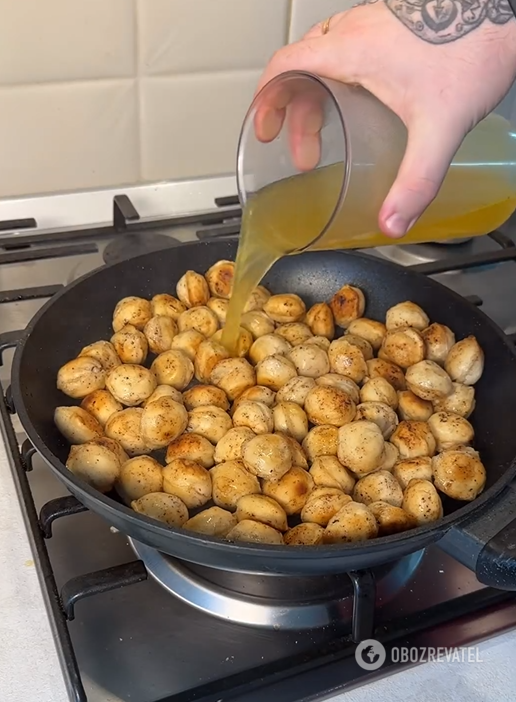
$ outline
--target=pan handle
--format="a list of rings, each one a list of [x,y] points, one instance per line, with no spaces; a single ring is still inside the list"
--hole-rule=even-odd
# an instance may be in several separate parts
[[[480,583],[487,586],[503,590],[516,591],[516,481],[513,481],[497,496],[494,503],[479,515],[451,528],[438,543],[440,548],[474,572]]]

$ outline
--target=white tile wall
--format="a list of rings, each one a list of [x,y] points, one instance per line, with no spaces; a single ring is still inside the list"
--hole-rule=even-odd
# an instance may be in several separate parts
[[[348,0],[0,0],[0,197],[121,185],[233,172],[238,132],[262,68],[277,48],[300,37],[312,24],[351,4]]]

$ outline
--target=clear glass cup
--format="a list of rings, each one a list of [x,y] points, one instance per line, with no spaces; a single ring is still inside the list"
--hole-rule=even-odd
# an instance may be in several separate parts
[[[296,236],[292,238],[292,251],[374,246],[392,244],[392,240],[380,233],[377,221],[380,208],[395,178],[406,148],[407,130],[399,118],[365,89],[302,72],[294,71],[277,76],[256,96],[243,123],[237,153],[237,183],[242,206],[262,193],[268,194],[271,217],[279,217],[284,228],[289,222]],[[499,115],[490,115],[468,135],[456,156],[438,196],[401,243],[433,241],[488,233],[507,220],[516,207],[516,139],[509,122]]]

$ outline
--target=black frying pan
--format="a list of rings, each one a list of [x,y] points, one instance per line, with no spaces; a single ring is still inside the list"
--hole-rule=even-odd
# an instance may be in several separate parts
[[[187,268],[203,272],[219,259],[235,259],[236,241],[218,241],[207,243],[195,243],[148,254],[102,268],[78,280],[53,297],[34,317],[17,349],[13,369],[13,397],[16,410],[32,443],[69,489],[87,507],[103,516],[109,523],[135,539],[178,558],[207,566],[234,571],[313,575],[344,572],[379,565],[418,550],[438,540],[457,558],[474,569],[484,582],[516,590],[516,540],[510,527],[503,529],[512,519],[511,509],[516,505],[510,485],[515,473],[516,445],[516,355],[503,333],[478,309],[435,281],[382,260],[358,254],[331,252],[307,253],[282,259],[267,276],[264,283],[274,292],[296,292],[309,304],[328,299],[344,282],[356,285],[366,293],[368,317],[383,319],[389,306],[410,299],[424,308],[432,320],[451,326],[459,339],[474,333],[486,354],[486,368],[477,386],[477,405],[472,419],[476,432],[476,443],[488,472],[486,491],[474,502],[467,504],[444,501],[445,515],[440,522],[404,533],[356,544],[301,548],[234,544],[171,528],[135,513],[111,496],[103,496],[77,479],[64,466],[69,447],[52,422],[54,407],[71,402],[56,389],[56,371],[85,345],[111,336],[112,312],[118,300],[131,294],[149,298],[160,292],[174,292],[177,281]]]

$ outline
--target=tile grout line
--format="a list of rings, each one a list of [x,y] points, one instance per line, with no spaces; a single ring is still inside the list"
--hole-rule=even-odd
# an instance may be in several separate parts
[[[287,22],[286,23],[286,29],[285,44],[288,44],[290,36],[292,20],[293,12],[293,6],[294,0],[288,0],[288,3],[286,17]]]
[[[138,0],[133,0],[134,26],[134,53],[135,69],[134,73],[135,85],[136,112],[137,120],[137,159],[138,183],[144,183],[143,168],[143,161],[142,126],[143,108],[142,103],[140,65],[140,48],[139,19],[140,17]]]

